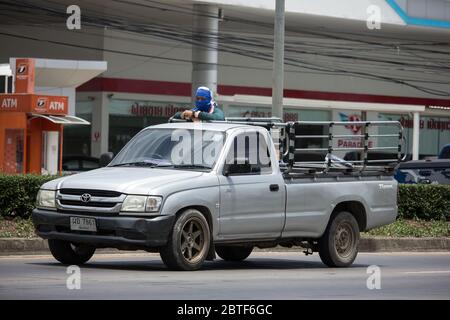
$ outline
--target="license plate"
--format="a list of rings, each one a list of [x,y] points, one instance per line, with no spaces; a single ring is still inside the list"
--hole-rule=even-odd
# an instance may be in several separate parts
[[[76,217],[70,217],[70,224],[71,230],[84,231],[89,231],[96,232],[97,230],[96,224],[96,220],[92,218]]]

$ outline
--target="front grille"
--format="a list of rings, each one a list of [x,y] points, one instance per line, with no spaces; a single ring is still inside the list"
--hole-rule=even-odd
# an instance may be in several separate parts
[[[61,199],[60,202],[63,205],[77,206],[86,207],[94,207],[111,208],[115,206],[116,204],[117,203],[111,202],[96,202],[94,201],[86,202],[71,200],[65,200]]]
[[[91,210],[97,212],[103,212],[114,213],[119,212],[121,203],[123,202],[126,195],[119,192],[106,190],[82,189],[64,188],[59,190],[57,194],[58,208],[59,210],[70,211],[79,211],[83,212],[86,210]],[[88,194],[91,196],[88,202],[83,202],[82,199],[84,194]]]
[[[74,189],[64,188],[59,190],[60,194],[74,195],[78,195],[80,196],[87,193],[88,194],[95,197],[118,197],[122,194],[120,192],[105,190],[101,190],[81,189]]]

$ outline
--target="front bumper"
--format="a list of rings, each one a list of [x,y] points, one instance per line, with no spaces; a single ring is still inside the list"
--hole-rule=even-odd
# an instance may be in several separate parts
[[[152,247],[159,247],[166,244],[174,222],[174,216],[159,216],[151,218],[137,217],[113,216],[100,216],[93,213],[85,213],[81,212],[65,213],[39,209],[34,209],[32,215],[33,222],[35,226],[37,234],[44,239],[55,239],[64,240],[76,243],[87,243],[96,247],[108,247],[122,249],[144,249]],[[70,228],[70,216],[96,218],[97,232],[73,231]]]

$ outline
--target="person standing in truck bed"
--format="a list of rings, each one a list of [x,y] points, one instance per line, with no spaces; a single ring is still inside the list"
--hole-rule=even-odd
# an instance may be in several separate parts
[[[205,120],[203,121],[214,120],[225,120],[224,114],[222,110],[218,108],[217,103],[213,99],[211,90],[207,87],[202,86],[197,89],[196,93],[196,97],[195,108],[181,112],[177,112],[174,116],[174,118],[179,119],[190,119],[193,121],[198,121]]]

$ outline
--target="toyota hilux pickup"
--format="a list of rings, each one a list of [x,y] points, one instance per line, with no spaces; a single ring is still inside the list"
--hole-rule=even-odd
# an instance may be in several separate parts
[[[345,149],[333,147],[332,140],[339,136],[331,132],[341,122],[323,124],[330,130],[322,138],[330,140],[325,161],[301,164],[297,155],[305,151],[298,147],[297,139],[305,138],[296,131],[302,123],[253,122],[233,120],[206,123],[174,122],[147,127],[134,136],[106,167],[61,178],[45,183],[38,192],[36,207],[32,215],[37,234],[48,241],[50,251],[56,260],[64,264],[83,264],[91,258],[97,248],[115,248],[125,250],[145,250],[149,252],[158,252],[168,268],[178,270],[195,270],[201,268],[205,260],[214,260],[217,256],[228,261],[241,261],[247,258],[255,247],[264,248],[279,246],[304,248],[307,255],[317,251],[322,261],[330,267],[349,267],[357,256],[360,233],[393,222],[397,215],[397,183],[393,176],[392,163],[379,167],[366,166],[365,159],[358,164],[341,161],[330,153]],[[368,143],[368,128],[376,123],[361,123],[361,142],[357,147],[365,156],[376,147]],[[398,123],[379,123],[395,127]],[[273,137],[277,128],[278,138]],[[399,137],[397,132],[389,136]]]

